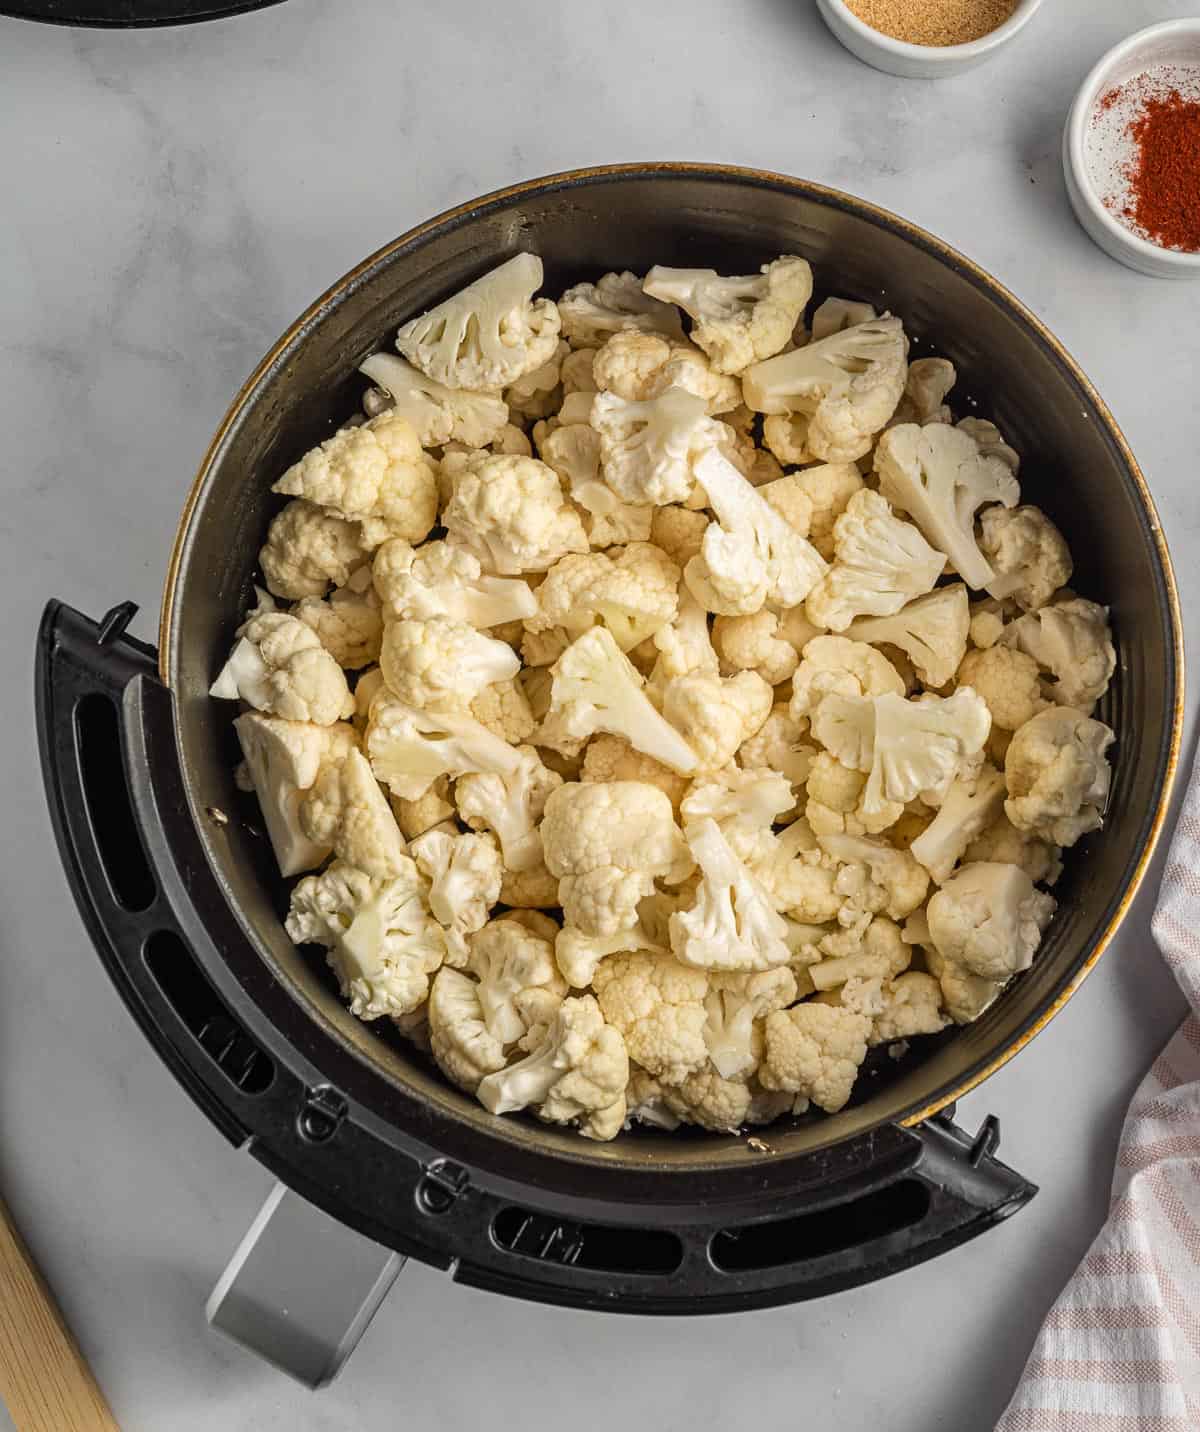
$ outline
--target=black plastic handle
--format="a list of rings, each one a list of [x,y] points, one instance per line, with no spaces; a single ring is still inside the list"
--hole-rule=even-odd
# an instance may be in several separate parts
[[[890,1125],[791,1163],[783,1190],[723,1201],[698,1184],[694,1200],[664,1206],[631,1180],[626,1198],[599,1201],[582,1188],[559,1195],[531,1179],[495,1175],[443,1155],[428,1117],[381,1121],[358,1107],[353,1093],[362,1070],[313,1030],[302,1051],[279,1032],[288,995],[268,975],[222,898],[188,815],[176,756],[170,696],[157,680],[154,651],[123,634],[134,609],[126,603],[97,624],[59,603],[49,604],[39,633],[37,675],[39,741],[50,809],[68,879],[90,934],[121,996],[168,1067],[228,1139],[249,1149],[287,1185],[370,1238],[440,1267],[460,1281],[523,1297],[603,1310],[651,1313],[731,1311],[817,1297],[894,1273],[965,1242],[1018,1210],[1037,1190],[994,1157],[998,1133],[993,1119],[972,1139],[943,1116],[913,1130]],[[746,1154],[771,1167],[770,1130]]]

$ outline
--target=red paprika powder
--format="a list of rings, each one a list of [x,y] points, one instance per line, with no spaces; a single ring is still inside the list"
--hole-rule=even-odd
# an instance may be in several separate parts
[[[1190,75],[1191,84],[1171,83],[1164,76],[1147,73],[1106,94],[1099,104],[1104,113],[1119,105],[1131,113],[1125,131],[1134,153],[1125,167],[1126,193],[1106,202],[1125,222],[1149,240],[1165,248],[1200,252],[1200,87]]]

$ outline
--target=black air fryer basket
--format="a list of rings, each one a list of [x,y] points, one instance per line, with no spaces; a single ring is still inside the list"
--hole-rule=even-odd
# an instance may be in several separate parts
[[[998,1067],[1052,1017],[1099,955],[1135,892],[1162,820],[1180,737],[1181,636],[1170,565],[1145,484],[1106,408],[1068,356],[1032,316],[985,274],[920,230],[846,196],[779,176],[699,166],[657,165],[590,171],[534,182],[464,206],[406,235],[346,277],[290,330],[251,378],[218,433],[188,501],[169,572],[158,652],[128,637],[128,603],[97,623],[52,602],[39,635],[38,716],[47,789],[64,864],[90,933],[123,999],[176,1077],[231,1142],[246,1147],[290,1188],[369,1238],[492,1290],[586,1308],[648,1313],[733,1311],[818,1296],[886,1275],[959,1244],[1018,1210],[1035,1188],[997,1160],[994,1119],[970,1136],[952,1124],[953,1099]],[[1111,600],[1121,668],[1102,715],[1119,733],[1113,797],[1106,828],[1068,861],[1057,914],[1038,960],[975,1025],[915,1044],[900,1060],[877,1050],[849,1108],[735,1136],[633,1131],[604,1146],[526,1118],[493,1119],[410,1050],[349,1016],[321,969],[290,945],[280,923],[288,899],[247,799],[234,790],[231,712],[205,694],[249,599],[257,549],[277,500],[268,493],[273,476],[351,413],[362,385],[355,368],[403,320],[521,248],[542,254],[549,293],[604,271],[661,262],[747,272],[782,251],[803,254],[842,291],[891,308],[959,368],[960,384],[1024,456],[1023,489],[1061,525],[1079,559],[1078,588]]]

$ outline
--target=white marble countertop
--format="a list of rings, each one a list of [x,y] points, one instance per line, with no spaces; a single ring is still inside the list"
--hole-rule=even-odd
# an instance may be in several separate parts
[[[1200,600],[1196,301],[1200,290],[1157,283],[1116,267],[1076,229],[1059,176],[1060,127],[1081,75],[1123,33],[1195,9],[1179,0],[1057,0],[988,68],[940,83],[896,81],[864,68],[834,44],[807,0],[658,0],[651,5],[462,0],[427,7],[386,0],[293,1],[241,19],[162,33],[69,32],[0,19],[0,405],[4,477],[0,516],[2,785],[9,834],[0,868],[0,1184],[128,1432],[295,1429],[476,1428],[483,1419],[579,1429],[772,1426],[962,1432],[990,1428],[1024,1360],[1038,1320],[1102,1219],[1118,1126],[1134,1085],[1183,1010],[1148,936],[1156,873],[1100,966],[1049,1032],[960,1107],[968,1125],[998,1113],[1008,1160],[1043,1187],[1027,1211],[981,1240],[898,1279],[814,1304],[724,1319],[645,1322],[502,1302],[410,1264],[336,1386],[312,1396],[205,1330],[204,1297],[270,1185],[265,1171],[227,1147],[160,1065],[112,991],[66,893],[44,809],[32,727],[31,660],[39,608],[55,594],[94,614],[129,596],[144,608],[135,629],[152,640],[163,565],[189,476],[232,392],[279,331],[336,276],[416,220],[516,178],[613,159],[690,158],[774,167],[843,187],[909,216],[967,252],[1028,301],[1076,354],[1113,407],[1150,479],[1175,556],[1186,611]]]

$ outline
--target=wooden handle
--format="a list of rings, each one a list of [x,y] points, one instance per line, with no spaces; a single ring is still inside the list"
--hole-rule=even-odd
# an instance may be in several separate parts
[[[121,1432],[105,1399],[2,1201],[0,1201],[0,1391],[18,1432]]]

